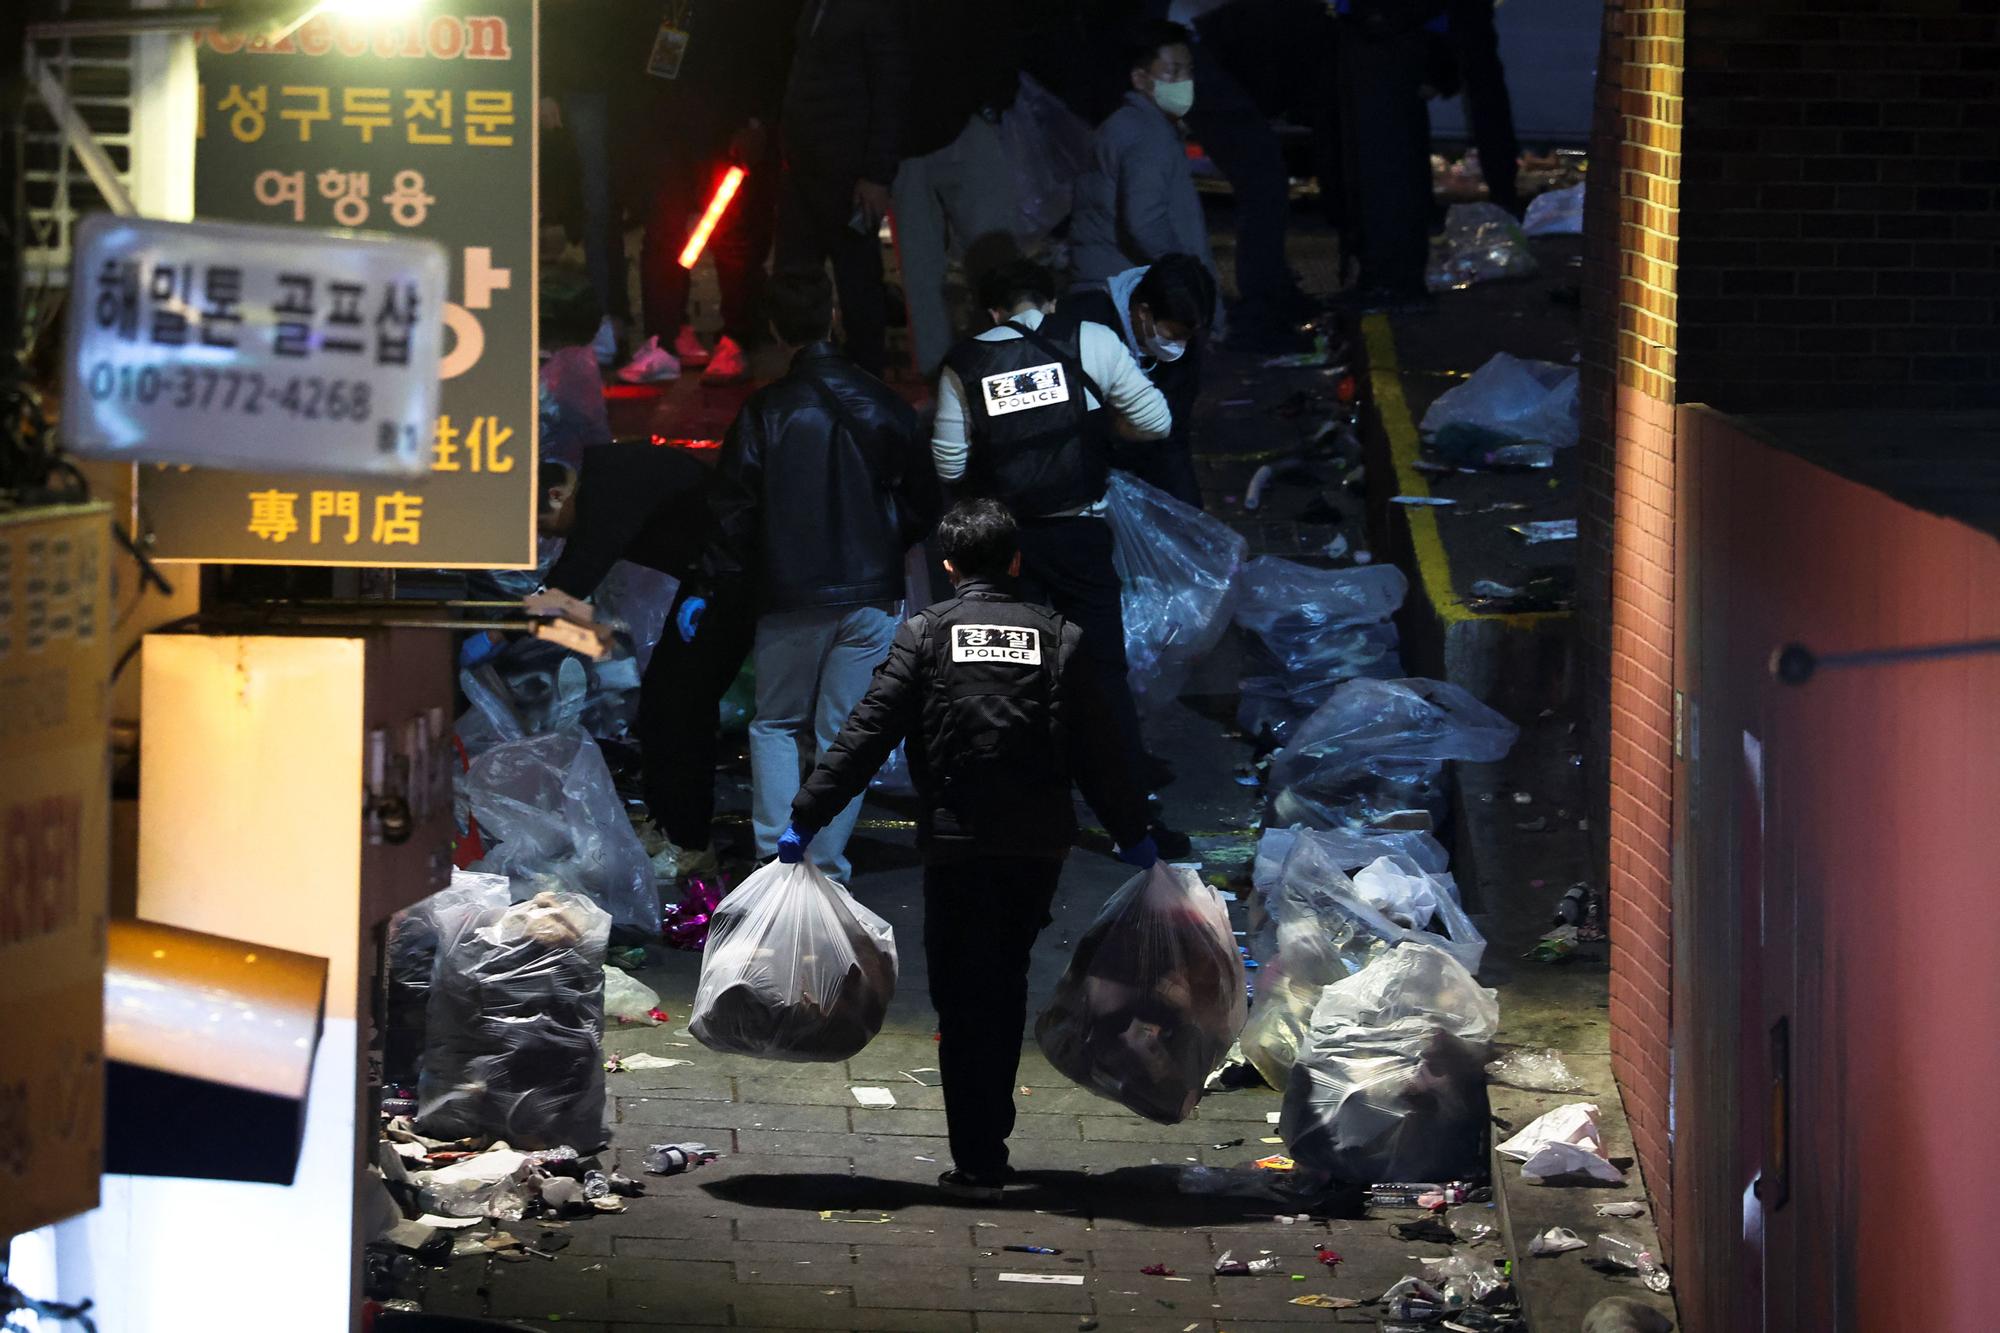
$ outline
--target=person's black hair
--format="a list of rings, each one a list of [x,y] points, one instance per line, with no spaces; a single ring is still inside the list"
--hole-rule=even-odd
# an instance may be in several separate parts
[[[550,509],[548,498],[551,489],[573,483],[578,474],[578,468],[558,458],[544,456],[539,460],[538,475],[538,510],[545,515]]]
[[[1029,258],[1021,257],[1000,264],[982,273],[977,283],[980,306],[984,309],[1010,311],[1021,304],[1030,302],[1038,306],[1054,300],[1057,293],[1054,275],[1048,267]]]
[[[1125,31],[1123,51],[1128,71],[1150,68],[1164,48],[1175,45],[1193,46],[1193,35],[1188,27],[1162,18],[1136,22]]]
[[[1017,524],[1011,513],[997,499],[981,498],[960,501],[952,506],[937,523],[935,538],[941,558],[950,562],[960,576],[988,579],[1005,578],[1019,549]]]
[[[1215,279],[1203,262],[1191,254],[1169,254],[1154,262],[1134,289],[1132,299],[1147,306],[1156,320],[1165,320],[1189,326],[1200,333],[1209,329],[1215,308],[1217,291]]]
[[[765,303],[769,320],[778,337],[788,346],[801,347],[827,338],[831,331],[834,307],[833,286],[823,271],[810,269],[788,269],[774,274],[767,285]]]

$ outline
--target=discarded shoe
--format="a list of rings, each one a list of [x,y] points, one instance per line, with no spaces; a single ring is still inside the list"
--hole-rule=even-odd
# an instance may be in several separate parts
[[[638,384],[666,382],[678,379],[681,374],[681,365],[677,358],[659,343],[656,335],[650,338],[627,364],[618,371],[618,378],[627,383]]]
[[[676,336],[672,350],[673,354],[685,369],[698,369],[710,363],[711,354],[691,325],[683,324]]]
[[[749,379],[749,367],[747,355],[743,347],[734,339],[725,335],[718,342],[712,356],[708,361],[702,380],[707,384],[732,384],[744,382]]]

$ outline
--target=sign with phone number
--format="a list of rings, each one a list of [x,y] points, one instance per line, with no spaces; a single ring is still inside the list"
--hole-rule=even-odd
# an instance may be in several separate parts
[[[72,288],[80,297],[69,331],[64,428],[71,449],[86,457],[353,474],[419,475],[430,469],[430,437],[437,414],[447,258],[435,243],[411,239],[361,238],[250,224],[165,222],[99,214],[78,227]]]

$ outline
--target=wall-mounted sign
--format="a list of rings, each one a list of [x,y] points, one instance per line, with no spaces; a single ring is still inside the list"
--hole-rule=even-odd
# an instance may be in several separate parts
[[[408,18],[383,21],[320,14],[275,44],[208,31],[198,41],[200,113],[195,205],[201,218],[284,224],[313,236],[333,226],[438,242],[448,260],[439,408],[423,442],[423,475],[393,477],[141,465],[137,517],[157,559],[299,564],[443,567],[532,567],[538,424],[536,315],[536,0],[429,0]],[[327,319],[329,295],[315,286],[315,320]]]
[[[72,288],[79,300],[69,328],[62,429],[69,449],[85,457],[358,474],[423,474],[430,468],[447,263],[440,247],[428,241],[300,234],[296,229],[242,224],[170,222],[97,214],[77,227]]]

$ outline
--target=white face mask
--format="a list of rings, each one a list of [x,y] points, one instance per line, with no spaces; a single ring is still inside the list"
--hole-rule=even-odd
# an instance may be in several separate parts
[[[1183,357],[1187,349],[1186,341],[1165,339],[1155,332],[1144,339],[1143,344],[1148,354],[1158,361],[1165,363],[1175,362]]]
[[[1178,119],[1186,116],[1194,104],[1195,85],[1192,79],[1176,81],[1155,80],[1151,95],[1156,105],[1165,113]]]

